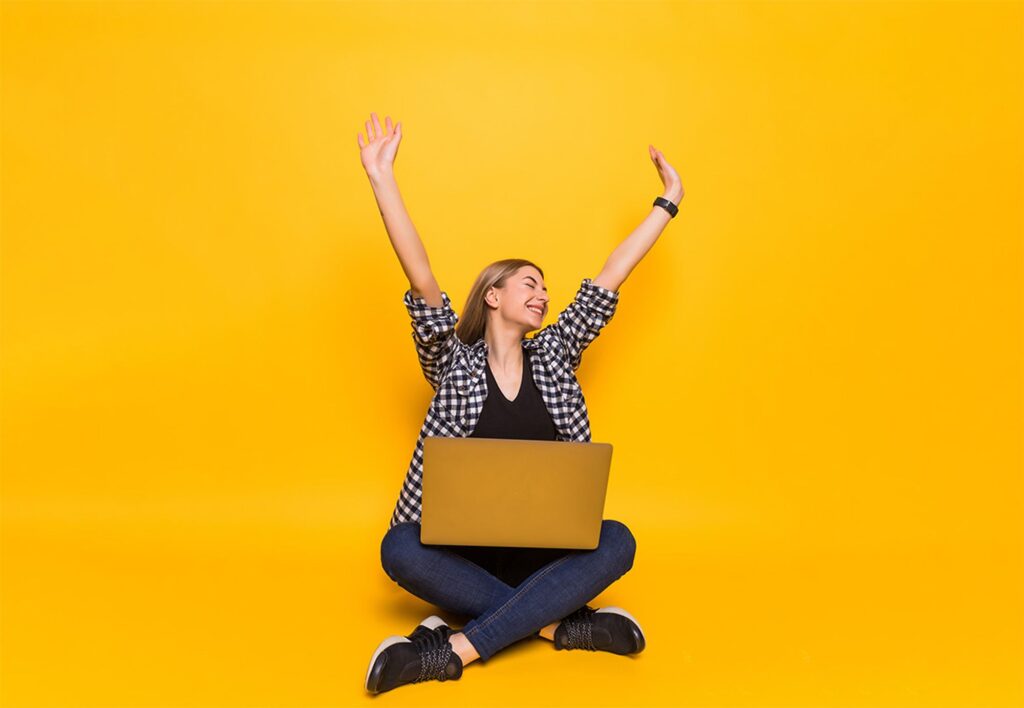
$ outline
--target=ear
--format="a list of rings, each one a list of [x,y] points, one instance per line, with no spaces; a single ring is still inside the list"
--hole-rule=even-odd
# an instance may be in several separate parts
[[[497,309],[499,305],[499,300],[497,290],[493,285],[485,294],[484,298],[485,304],[494,308]]]

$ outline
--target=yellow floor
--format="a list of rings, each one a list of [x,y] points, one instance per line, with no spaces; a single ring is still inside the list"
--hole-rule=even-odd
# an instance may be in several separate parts
[[[635,657],[585,652],[559,652],[541,638],[514,645],[488,662],[471,664],[460,681],[407,686],[371,698],[362,687],[369,656],[383,636],[408,632],[434,609],[389,581],[378,564],[379,526],[315,531],[238,525],[119,526],[109,518],[101,523],[6,524],[3,539],[3,706],[337,706],[370,704],[496,706],[1024,706],[1019,558],[1012,566],[1012,548],[852,548],[795,552],[751,539],[742,543],[632,524],[639,545],[634,569],[592,603],[625,607],[639,619],[648,637],[647,651]]]

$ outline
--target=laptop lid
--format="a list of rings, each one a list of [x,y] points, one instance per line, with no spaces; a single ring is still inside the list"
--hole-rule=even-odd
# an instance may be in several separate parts
[[[424,443],[420,540],[429,544],[581,549],[591,550],[598,547],[613,446],[608,443],[507,439],[468,437],[426,437]]]

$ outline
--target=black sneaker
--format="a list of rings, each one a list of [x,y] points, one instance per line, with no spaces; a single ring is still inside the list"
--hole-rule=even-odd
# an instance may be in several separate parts
[[[610,607],[595,609],[585,605],[563,619],[555,630],[554,643],[557,650],[583,649],[592,651],[601,650],[623,655],[639,653],[645,648],[645,637],[637,621],[622,608]]]
[[[382,641],[373,654],[368,669],[365,682],[366,691],[374,694],[385,692],[402,685],[429,680],[456,680],[461,677],[463,668],[461,658],[453,650],[449,639],[454,631],[437,616],[425,619],[409,636],[392,636]]]

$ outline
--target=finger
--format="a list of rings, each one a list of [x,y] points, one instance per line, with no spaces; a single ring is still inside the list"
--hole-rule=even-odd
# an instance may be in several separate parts
[[[401,122],[398,122],[396,126],[396,133],[400,139],[402,134],[401,131]]]
[[[389,136],[393,132],[393,128],[390,116],[387,116],[385,122],[387,133]]]
[[[361,132],[357,132],[357,142],[359,147],[362,148],[364,147],[363,141],[362,134]]]
[[[368,142],[372,142],[374,138],[373,131],[369,121],[365,121],[365,125],[367,136]]]
[[[371,113],[377,137],[384,137],[384,132],[379,121],[378,117],[376,113]]]

